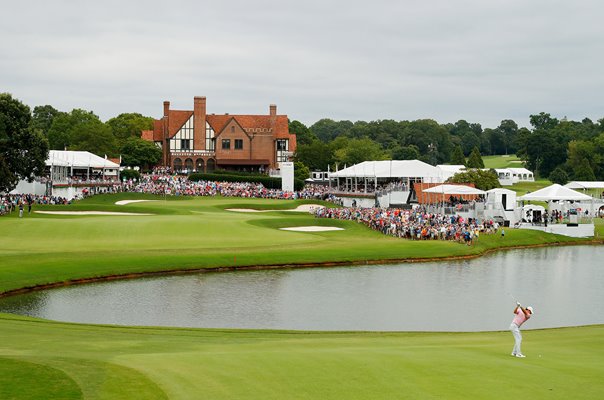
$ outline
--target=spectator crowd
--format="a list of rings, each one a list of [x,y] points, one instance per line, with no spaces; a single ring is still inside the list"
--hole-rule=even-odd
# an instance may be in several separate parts
[[[411,210],[401,209],[363,208],[352,207],[354,208],[318,208],[314,210],[315,218],[327,218],[343,220],[350,220],[362,223],[375,230],[387,235],[414,240],[452,240],[465,243],[470,245],[479,238],[480,234],[487,234],[496,233],[499,229],[499,224],[491,220],[485,221],[479,221],[475,219],[466,219],[457,215],[444,215],[432,213],[428,213],[424,207],[417,207]]]
[[[190,181],[186,176],[174,175],[161,171],[142,175],[139,181],[129,181],[124,183],[124,191],[161,195],[190,196],[213,196],[257,198],[280,199],[309,199],[332,200],[333,196],[327,193],[328,188],[320,185],[306,185],[301,191],[286,191],[279,189],[269,189],[260,183],[246,182],[225,182],[201,180],[197,181]]]
[[[65,198],[58,196],[51,196],[27,194],[10,194],[6,195],[0,195],[0,215],[11,213],[18,209],[22,211],[26,207],[29,213],[33,204],[48,204],[52,205],[67,204],[71,204],[71,201]]]
[[[357,221],[386,235],[413,240],[452,240],[466,243],[470,245],[482,234],[496,233],[500,225],[492,221],[467,220],[457,215],[446,215],[429,212],[422,206],[411,209],[393,209],[352,207],[348,208],[318,208],[314,210],[315,217]],[[246,182],[190,181],[186,176],[171,174],[170,170],[156,169],[152,173],[142,174],[140,178],[123,182],[113,191],[118,191],[177,196],[214,196],[275,199],[306,199],[325,200],[340,204],[340,199],[329,193],[327,187],[319,185],[306,185],[302,190],[293,192],[266,188],[260,183]],[[72,203],[63,197],[15,194],[0,196],[0,213],[7,213],[19,209],[21,215],[26,207],[29,212],[33,204],[67,204]]]

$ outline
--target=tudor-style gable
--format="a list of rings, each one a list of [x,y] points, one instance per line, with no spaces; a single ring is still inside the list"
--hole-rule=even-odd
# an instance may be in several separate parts
[[[170,102],[164,101],[164,117],[154,121],[154,129],[141,135],[144,139],[154,141],[164,151],[163,165],[179,169],[207,170],[214,167],[226,169],[265,170],[278,167],[278,162],[289,161],[296,147],[295,134],[289,134],[287,115],[277,115],[275,105],[270,105],[268,115],[248,115],[206,114],[206,97],[195,97],[193,111],[170,110]]]

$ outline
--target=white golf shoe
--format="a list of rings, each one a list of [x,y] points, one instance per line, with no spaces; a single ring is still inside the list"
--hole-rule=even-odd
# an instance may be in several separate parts
[[[522,354],[516,354],[515,357],[522,358],[526,358],[526,356]]]

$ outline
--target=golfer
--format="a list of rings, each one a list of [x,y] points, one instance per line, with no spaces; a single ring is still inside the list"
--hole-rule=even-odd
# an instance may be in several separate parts
[[[510,326],[510,329],[513,335],[515,340],[515,344],[511,355],[516,357],[523,358],[526,356],[522,354],[521,349],[522,336],[519,327],[532,316],[533,312],[533,308],[531,306],[523,308],[519,302],[517,305],[513,312],[515,316]]]

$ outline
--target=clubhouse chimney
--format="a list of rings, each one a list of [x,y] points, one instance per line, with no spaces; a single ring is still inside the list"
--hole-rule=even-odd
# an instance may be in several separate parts
[[[193,100],[193,150],[206,150],[206,100],[205,96],[196,96]]]
[[[165,167],[170,166],[169,141],[169,119],[170,101],[164,101],[163,106],[164,110],[163,115],[163,133],[162,137],[163,163]]]
[[[274,135],[276,128],[277,106],[274,104],[270,104],[269,108],[270,120],[270,127]]]
[[[205,137],[206,115],[206,97],[202,96],[195,96],[194,99],[194,108],[193,112],[194,116],[194,140],[193,149],[198,150],[205,149]]]

